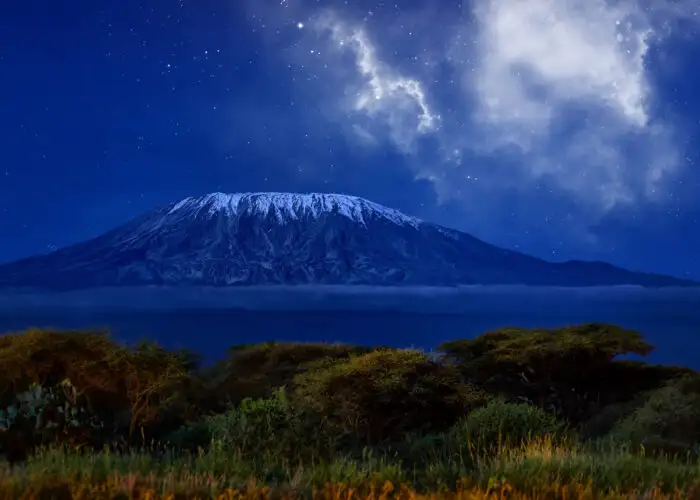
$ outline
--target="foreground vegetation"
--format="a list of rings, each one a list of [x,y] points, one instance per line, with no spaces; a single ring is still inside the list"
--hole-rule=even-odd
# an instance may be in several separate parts
[[[170,351],[148,341],[128,347],[114,342],[106,333],[35,330],[0,336],[0,454],[0,498],[390,498],[700,498],[700,374],[688,369],[619,359],[627,354],[647,355],[653,348],[637,333],[613,325],[587,324],[551,330],[508,328],[439,345],[439,353],[333,344],[267,343],[232,347],[223,361],[205,368],[191,351]]]

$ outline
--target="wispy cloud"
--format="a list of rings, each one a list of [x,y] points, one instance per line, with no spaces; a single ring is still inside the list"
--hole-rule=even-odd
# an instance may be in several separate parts
[[[423,85],[418,79],[405,76],[397,69],[387,64],[378,57],[376,49],[365,30],[360,25],[353,25],[342,20],[330,11],[326,11],[315,18],[313,25],[321,34],[328,33],[335,49],[341,53],[348,52],[352,55],[359,78],[351,83],[346,90],[345,111],[351,113],[358,113],[381,121],[386,127],[393,142],[404,152],[411,152],[416,138],[420,135],[437,132],[439,125],[440,117],[429,105]]]

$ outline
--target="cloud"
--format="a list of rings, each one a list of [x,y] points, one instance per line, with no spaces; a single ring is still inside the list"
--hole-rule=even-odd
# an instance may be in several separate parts
[[[375,136],[374,136],[365,128],[358,124],[353,124],[352,129],[357,139],[362,143],[369,146],[376,146],[378,142]]]
[[[695,23],[699,15],[681,3],[658,3],[654,0],[475,0],[463,5],[461,14],[445,4],[430,4],[429,12],[397,9],[382,15],[351,5],[327,8],[299,0],[285,3],[283,9],[267,9],[265,24],[276,18],[277,33],[286,26],[299,37],[285,54],[313,77],[301,81],[330,119],[355,143],[373,148],[390,143],[405,156],[404,165],[415,178],[430,181],[439,199],[485,220],[483,214],[518,210],[552,219],[552,213],[566,204],[565,227],[585,236],[585,229],[614,210],[664,200],[669,184],[681,169],[678,129],[654,112],[658,107],[649,52],[685,22]],[[504,203],[504,197],[520,198],[520,203]]]
[[[480,102],[480,120],[504,123],[541,133],[549,129],[556,105],[563,102],[577,100],[591,100],[606,107],[631,126],[645,127],[649,119],[644,106],[649,87],[645,78],[644,59],[651,31],[644,19],[620,5],[613,7],[603,0],[580,1],[562,0],[513,1],[501,0],[481,0],[475,10],[480,30],[477,46],[479,60],[474,86]],[[546,89],[546,96],[538,95],[528,89],[528,75]]]
[[[635,2],[610,3],[604,0],[477,0],[473,8],[478,32],[475,42],[467,48],[458,36],[453,52],[455,63],[464,66],[459,50],[468,51],[476,63],[463,73],[464,90],[475,98],[476,106],[472,119],[486,131],[472,147],[492,153],[508,145],[518,146],[524,158],[523,167],[531,177],[552,176],[563,189],[594,206],[600,212],[656,195],[664,180],[677,167],[677,152],[673,143],[673,131],[669,124],[652,123],[649,107],[654,98],[645,61],[650,45],[657,37],[650,13]]]
[[[361,27],[343,21],[331,11],[324,11],[314,19],[313,26],[321,34],[329,33],[334,48],[341,53],[350,53],[353,58],[358,77],[346,91],[347,97],[344,102],[344,111],[350,114],[356,114],[380,121],[385,126],[392,141],[404,152],[411,152],[418,136],[436,132],[439,128],[440,117],[428,104],[424,87],[418,79],[405,76],[379,58],[376,49],[365,30]],[[366,141],[368,132],[365,128],[356,128],[354,132],[363,131],[359,135]]]

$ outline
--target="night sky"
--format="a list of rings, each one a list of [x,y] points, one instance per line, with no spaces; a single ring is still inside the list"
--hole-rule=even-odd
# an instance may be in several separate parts
[[[571,0],[435,0],[396,2],[280,0],[111,0],[25,0],[2,2],[0,9],[0,261],[12,260],[91,238],[154,206],[213,191],[305,191],[338,192],[361,196],[437,223],[463,230],[487,241],[552,260],[597,259],[632,268],[700,279],[700,2]]]

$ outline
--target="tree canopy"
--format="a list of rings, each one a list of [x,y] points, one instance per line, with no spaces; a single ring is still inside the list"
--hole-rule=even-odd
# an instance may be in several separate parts
[[[322,439],[331,438],[364,446],[392,442],[405,436],[441,432],[495,399],[530,405],[579,430],[636,434],[650,428],[662,439],[700,438],[695,429],[681,434],[658,425],[658,400],[681,406],[662,418],[688,427],[695,417],[698,374],[687,368],[655,365],[639,360],[620,359],[631,354],[644,356],[654,348],[637,332],[611,325],[593,323],[549,329],[504,328],[475,337],[442,343],[439,357],[414,349],[374,348],[341,344],[287,342],[269,342],[231,347],[225,359],[211,367],[201,367],[197,355],[187,351],[170,351],[151,341],[129,346],[117,343],[104,331],[31,330],[0,336],[0,420],[6,428],[0,428],[0,445],[29,449],[50,434],[52,439],[96,445],[163,440],[178,429],[204,425],[211,418],[239,442],[249,432],[270,432],[270,426],[295,430]],[[60,432],[38,433],[40,419],[60,420]],[[518,407],[519,415],[541,415],[530,408]],[[288,435],[284,449],[293,449],[297,442]],[[27,390],[39,398],[27,407]],[[71,418],[58,415],[68,407]],[[680,403],[686,393],[693,403]],[[282,436],[281,428],[271,434]]]

